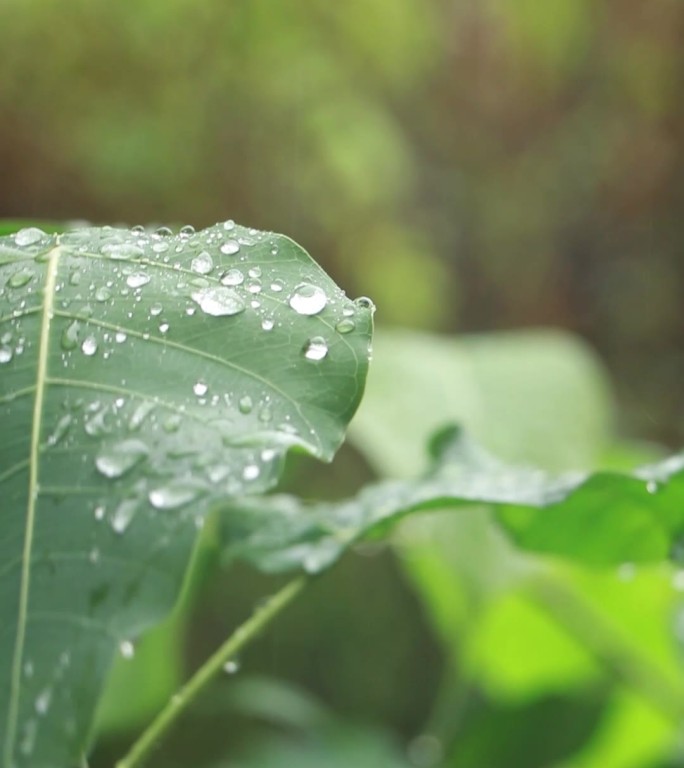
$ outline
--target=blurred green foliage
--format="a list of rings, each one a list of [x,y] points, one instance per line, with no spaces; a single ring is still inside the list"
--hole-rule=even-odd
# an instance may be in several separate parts
[[[617,409],[604,372],[585,346],[558,335],[529,340],[525,353],[507,337],[456,347],[437,339],[392,347],[391,336],[376,349],[378,392],[373,391],[352,432],[354,442],[327,471],[293,459],[287,483],[304,495],[346,495],[372,474],[403,475],[422,461],[423,437],[441,421],[458,419],[503,456],[557,468],[622,463],[652,456],[649,446],[614,444],[615,434],[680,445],[684,436],[684,327],[681,322],[684,125],[684,5],[677,0],[438,0],[321,2],[146,0],[136,2],[8,0],[0,5],[0,217],[207,224],[230,217],[247,224],[286,232],[303,244],[350,293],[373,295],[381,323],[451,333],[552,325],[578,332],[601,353],[617,386]],[[485,510],[460,517],[415,519],[399,529],[397,552],[369,547],[346,559],[244,662],[241,676],[256,671],[302,684],[327,703],[340,719],[361,718],[363,726],[331,721],[306,728],[263,723],[217,690],[157,759],[157,765],[320,766],[323,755],[337,748],[348,764],[528,768],[646,768],[682,764],[682,733],[564,625],[555,600],[533,591],[522,575],[540,566],[515,552],[493,529]],[[610,572],[583,571],[545,562],[561,594],[583,600],[665,677],[681,679],[681,576],[668,567]],[[175,621],[165,675],[155,663],[139,674],[150,701],[166,698],[171,682],[201,661],[272,584],[240,567],[221,575],[209,536],[190,618]],[[93,765],[109,766],[126,736],[112,735],[141,716],[129,707],[134,686],[124,676],[113,682],[101,722],[106,736]],[[423,362],[399,375],[392,366],[419,346]],[[375,740],[374,727],[394,734]]]

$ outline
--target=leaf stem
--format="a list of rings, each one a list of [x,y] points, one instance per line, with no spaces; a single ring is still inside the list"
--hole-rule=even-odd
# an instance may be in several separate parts
[[[679,727],[684,723],[684,686],[681,682],[667,675],[655,664],[638,651],[621,632],[601,615],[575,590],[555,579],[549,578],[540,578],[527,583],[530,597],[544,607],[551,617],[571,635],[577,638],[616,679],[629,686]]]
[[[154,749],[181,716],[212,681],[222,673],[225,664],[232,659],[248,645],[301,591],[307,582],[306,577],[298,577],[290,582],[258,608],[250,618],[239,627],[195,673],[179,691],[173,695],[167,704],[131,747],[128,753],[116,764],[116,768],[138,768],[143,765]]]

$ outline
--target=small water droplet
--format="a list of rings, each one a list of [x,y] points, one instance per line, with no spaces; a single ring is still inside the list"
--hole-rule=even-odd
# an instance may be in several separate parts
[[[115,341],[120,344],[121,343],[125,342],[127,338],[127,334],[121,331],[115,333]]]
[[[147,273],[141,272],[136,272],[127,276],[126,281],[127,285],[132,288],[138,288],[143,286],[149,283],[151,278]]]
[[[166,323],[161,323],[159,326],[159,332],[162,334],[166,334],[168,331],[170,326],[169,323],[164,322]]]
[[[658,483],[653,480],[649,480],[646,485],[646,489],[649,494],[656,494],[658,490]]]
[[[220,286],[218,287],[208,287],[192,293],[192,298],[200,307],[204,313],[213,316],[229,316],[238,314],[245,310],[245,304],[237,293],[229,288]]]
[[[232,659],[228,661],[223,665],[223,670],[228,674],[234,674],[238,672],[240,668],[240,663],[236,659]]]
[[[154,303],[150,308],[150,315],[153,316],[159,316],[163,310],[163,306],[159,303]]]
[[[271,408],[266,405],[259,411],[259,420],[265,423],[269,422],[273,419],[273,414]]]
[[[254,279],[250,279],[247,283],[246,287],[249,292],[253,294],[261,293],[262,288],[261,281]]]
[[[96,466],[99,472],[106,477],[112,479],[120,477],[130,470],[148,455],[148,448],[142,441],[135,439],[129,439],[105,448],[96,459]]]
[[[144,401],[138,405],[133,412],[128,422],[128,427],[129,431],[138,431],[147,417],[154,409],[157,405],[151,401]]]
[[[193,485],[179,481],[170,483],[162,487],[156,488],[149,493],[149,501],[155,508],[167,510],[177,508],[187,504],[196,499],[199,494],[200,490],[197,485]]]
[[[64,414],[59,420],[54,430],[47,440],[48,446],[53,446],[58,444],[68,432],[73,420],[72,414]]]
[[[195,234],[195,230],[194,226],[190,225],[185,225],[179,230],[179,234],[184,237],[189,237]]]
[[[82,273],[76,269],[70,276],[69,280],[69,284],[73,286],[77,286],[81,283],[82,277]]]
[[[197,397],[201,397],[205,395],[208,390],[208,386],[204,380],[198,380],[193,386],[193,391]]]
[[[93,547],[90,551],[88,557],[89,561],[94,564],[98,562],[100,558],[100,552],[97,547]]]
[[[244,414],[249,414],[252,410],[253,406],[253,402],[250,396],[247,395],[242,397],[239,401],[238,406],[240,412]]]
[[[262,273],[262,271],[260,267],[256,266],[251,268],[248,271],[249,276],[253,278],[257,278],[261,277]]]
[[[235,227],[235,223],[232,219],[225,222],[224,222],[223,226],[225,230],[229,231],[234,229]]]
[[[46,233],[40,229],[35,227],[28,227],[20,230],[15,234],[14,238],[16,245],[23,247],[33,245],[46,236]]]
[[[138,503],[136,500],[128,499],[121,502],[117,507],[111,517],[110,523],[113,531],[120,535],[125,533],[137,511]]]
[[[0,347],[0,364],[8,363],[12,360],[13,354],[12,349],[8,347]]]
[[[337,323],[335,327],[336,331],[341,334],[346,334],[351,332],[355,329],[355,325],[354,321],[349,318],[344,318]]]
[[[163,226],[159,226],[155,231],[156,234],[161,237],[169,237],[173,235],[172,231],[169,227]]]
[[[98,346],[97,340],[92,336],[88,336],[81,345],[81,349],[83,353],[87,356],[93,356],[97,352]]]
[[[220,280],[221,284],[228,286],[236,286],[242,284],[244,280],[244,276],[242,272],[238,269],[232,268],[223,275]]]
[[[203,275],[209,274],[214,267],[213,260],[209,252],[205,251],[202,251],[191,261],[191,268],[193,272]]]
[[[275,280],[275,281],[271,283],[270,287],[271,291],[276,292],[280,292],[283,290],[284,286],[283,282],[280,280]]]
[[[240,247],[239,243],[234,240],[228,240],[220,246],[220,250],[222,254],[229,255],[234,255],[240,251]]]
[[[243,469],[242,475],[244,480],[250,481],[254,480],[258,477],[260,473],[260,469],[258,465],[254,464],[247,464]]]
[[[310,339],[305,345],[303,349],[303,353],[306,359],[313,361],[319,361],[325,358],[328,353],[328,347],[326,341],[322,337],[318,336]]]
[[[135,653],[134,645],[131,641],[127,640],[122,640],[119,645],[119,649],[121,656],[125,659],[129,660],[133,658]]]
[[[289,306],[299,314],[309,316],[318,314],[323,310],[327,303],[327,297],[324,291],[320,287],[307,283],[301,283],[295,289],[289,300]]]
[[[94,516],[96,520],[100,521],[104,519],[105,513],[105,508],[102,506],[96,506],[94,510]]]
[[[371,312],[375,312],[375,306],[372,300],[367,297],[363,296],[354,300],[354,305],[358,308],[370,310]]]
[[[99,302],[104,302],[110,299],[112,294],[111,289],[107,286],[101,286],[96,289],[95,294],[95,299]]]
[[[24,286],[31,281],[34,275],[33,271],[27,268],[23,268],[12,274],[8,280],[7,285],[11,288],[19,288]]]
[[[52,693],[50,689],[46,688],[38,695],[34,703],[34,707],[37,714],[44,715],[48,712],[50,705]]]
[[[167,417],[163,423],[164,430],[168,433],[172,433],[178,431],[182,422],[182,417],[178,414],[172,414]]]
[[[267,318],[262,321],[261,326],[264,331],[269,331],[273,329],[275,324],[273,319]]]

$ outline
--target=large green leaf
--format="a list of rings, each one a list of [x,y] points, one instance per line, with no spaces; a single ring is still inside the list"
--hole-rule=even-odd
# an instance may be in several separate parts
[[[207,512],[229,496],[263,491],[275,481],[284,451],[293,444],[327,461],[331,458],[360,399],[367,367],[371,322],[369,301],[350,302],[300,247],[285,237],[244,229],[229,222],[198,233],[91,228],[53,236],[31,227],[0,239],[0,387],[2,532],[0,547],[0,765],[57,768],[78,764],[87,747],[95,703],[116,651],[131,657],[135,636],[166,614],[176,599],[193,542]]]
[[[505,465],[471,442],[458,430],[448,429],[435,440],[437,459],[434,467],[423,479],[404,481],[383,481],[365,488],[355,497],[343,502],[307,504],[287,495],[257,500],[244,499],[224,511],[222,521],[228,556],[241,556],[267,571],[280,571],[298,566],[315,573],[333,564],[346,549],[369,532],[383,528],[411,512],[484,503],[497,507],[500,521],[519,546],[527,550],[565,556],[586,563],[599,565],[661,561],[676,552],[678,538],[684,528],[684,453],[663,462],[628,473],[613,472],[548,474],[540,470]]]

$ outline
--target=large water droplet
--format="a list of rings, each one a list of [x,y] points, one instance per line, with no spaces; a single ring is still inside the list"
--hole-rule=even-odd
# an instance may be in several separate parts
[[[211,255],[206,251],[202,251],[192,260],[191,265],[192,271],[204,275],[209,274],[212,270],[214,265]]]
[[[145,443],[136,439],[129,439],[105,448],[96,459],[96,467],[101,474],[110,479],[118,478],[130,470],[147,456],[149,451]]]
[[[208,287],[192,293],[192,298],[200,307],[205,314],[216,316],[226,316],[240,314],[245,308],[245,304],[237,293],[233,290],[226,287],[219,286],[217,287]]]
[[[303,349],[303,352],[306,359],[314,361],[319,361],[326,357],[328,353],[328,347],[326,341],[322,337],[318,336],[310,339],[305,345]]]
[[[238,269],[232,268],[223,275],[220,280],[221,284],[228,286],[236,286],[241,284],[245,280],[243,273]]]
[[[78,344],[78,339],[80,324],[78,321],[74,320],[63,331],[60,342],[62,349],[69,351],[75,349]]]
[[[19,288],[24,286],[29,282],[30,282],[34,275],[33,271],[27,268],[22,268],[10,276],[7,283],[10,288]]]
[[[33,245],[46,236],[46,233],[40,229],[35,227],[28,227],[20,230],[15,234],[14,239],[16,244],[21,247]]]
[[[106,244],[100,249],[102,254],[116,260],[125,260],[138,259],[144,257],[144,250],[138,246],[132,243],[114,243],[112,244]]]
[[[237,241],[232,240],[228,240],[220,246],[220,250],[222,254],[229,255],[233,255],[239,252],[240,246]]]
[[[327,303],[327,297],[324,291],[320,287],[307,283],[301,283],[295,289],[289,300],[289,304],[298,314],[305,315],[315,315],[322,311]]]
[[[143,286],[149,283],[151,278],[147,273],[141,272],[136,272],[127,276],[126,281],[127,285],[132,288],[138,288]]]

